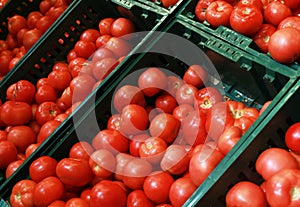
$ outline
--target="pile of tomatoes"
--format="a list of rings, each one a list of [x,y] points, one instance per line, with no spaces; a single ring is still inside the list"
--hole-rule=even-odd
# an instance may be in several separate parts
[[[280,63],[289,64],[299,60],[300,56],[300,19],[299,15],[300,11],[300,0],[294,0],[243,0],[237,1],[233,0],[198,0],[195,10],[195,14],[198,20],[202,22],[206,20],[210,25],[211,27],[215,28],[221,25],[231,28],[236,31],[253,39],[254,43],[265,53],[269,52],[272,58]]]
[[[65,10],[72,1],[66,0],[42,0],[39,5],[39,10],[30,12],[27,17],[16,14],[8,18],[7,25],[8,33],[6,39],[0,40],[0,78],[2,78],[10,71],[32,46],[46,31],[54,22]]]
[[[182,79],[176,75],[167,75],[164,70],[154,67],[147,68],[140,73],[136,85],[125,84],[117,89],[111,102],[115,111],[109,118],[106,127],[98,132],[90,142],[82,140],[74,144],[69,150],[69,156],[56,160],[48,156],[43,156],[32,162],[29,169],[30,180],[21,180],[13,187],[10,199],[12,206],[20,206],[25,203],[30,206],[98,206],[131,207],[135,206],[152,207],[178,207],[183,205],[186,201],[253,123],[263,110],[247,107],[242,103],[231,100],[225,100],[219,89],[214,86],[204,87],[210,76],[201,65],[192,65],[186,71]]]
[[[237,183],[227,192],[226,199],[226,204],[228,207],[239,206],[258,206],[262,207],[267,206],[273,207],[278,206],[298,206],[300,202],[299,192],[300,188],[300,134],[300,123],[298,122],[289,127],[285,134],[285,142],[288,148],[288,150],[276,147],[265,149],[258,157],[255,163],[256,172],[265,180],[260,185],[250,181],[241,181]]]
[[[8,178],[41,143],[54,131],[85,98],[108,75],[131,49],[131,45],[127,41],[119,37],[135,31],[135,25],[128,19],[120,17],[116,19],[112,18],[105,18],[99,21],[97,29],[87,29],[81,33],[79,40],[75,43],[74,47],[68,54],[65,62],[56,62],[52,67],[52,71],[45,77],[40,79],[34,84],[26,80],[20,80],[8,87],[6,91],[6,100],[0,106],[0,170],[6,170],[6,178]]]

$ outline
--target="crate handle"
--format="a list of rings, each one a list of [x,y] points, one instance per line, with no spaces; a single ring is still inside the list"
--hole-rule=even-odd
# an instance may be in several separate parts
[[[127,9],[131,9],[134,5],[132,1],[128,0],[111,0],[112,2],[117,4]]]
[[[242,47],[249,47],[252,42],[252,39],[234,31],[234,30],[228,28],[223,26],[219,26],[215,31],[217,36],[218,36],[223,39],[223,40],[228,42],[228,40],[231,44],[238,45]]]

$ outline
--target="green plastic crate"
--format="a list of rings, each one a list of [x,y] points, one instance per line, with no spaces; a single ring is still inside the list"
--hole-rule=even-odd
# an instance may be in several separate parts
[[[91,142],[92,138],[102,129],[106,128],[107,120],[113,112],[111,106],[111,100],[116,89],[126,83],[124,80],[129,80],[131,84],[137,83],[137,79],[132,78],[141,73],[141,69],[152,67],[159,67],[171,73],[175,73],[182,77],[191,62],[195,64],[204,64],[204,66],[210,67],[212,62],[217,71],[210,70],[211,80],[210,85],[224,88],[225,94],[228,98],[242,102],[249,106],[255,107],[259,109],[266,101],[273,99],[272,103],[250,128],[232,151],[236,151],[241,143],[256,129],[269,113],[295,83],[295,79],[276,72],[264,65],[263,61],[216,38],[192,26],[181,20],[175,19],[163,30],[165,33],[154,32],[150,40],[142,47],[138,48],[135,55],[130,56],[128,65],[120,65],[121,73],[113,73],[109,79],[105,79],[102,85],[90,94],[72,116],[74,124],[69,127],[64,133],[60,133],[55,145],[53,143],[34,154],[31,160],[39,156],[47,154],[58,160],[68,156],[68,149],[79,140]],[[12,187],[16,182],[29,176],[28,171],[31,161],[25,161],[21,169],[17,170],[13,179],[0,187],[0,194],[2,197],[3,206],[6,206]],[[182,36],[188,42],[182,42],[178,41],[174,45],[174,40]],[[182,47],[188,47],[189,52],[182,50]],[[193,202],[197,202],[197,198],[192,197]],[[211,60],[207,62],[203,62],[207,58]],[[190,47],[192,43],[196,47]],[[131,74],[135,74],[135,76],[128,76]],[[223,85],[219,86],[221,80]]]
[[[202,30],[221,39],[222,40],[227,42],[255,56],[259,57],[264,60],[268,64],[274,64],[275,60],[273,60],[269,54],[262,53],[250,37],[248,37],[237,32],[228,27],[222,26],[215,28],[210,27],[209,23],[205,21],[202,24],[195,15],[195,8],[197,4],[198,0],[188,0],[180,9],[176,15],[177,17]],[[280,70],[285,71],[292,71],[296,77],[300,75],[300,67],[297,63],[293,63],[289,65],[281,64],[277,64],[281,66]]]
[[[73,47],[83,31],[88,28],[97,28],[99,20],[106,17],[112,17],[117,18],[125,15],[121,12],[129,11],[131,20],[134,21],[138,31],[150,31],[161,26],[164,21],[165,17],[145,6],[137,3],[131,5],[131,10],[124,10],[124,7],[110,1],[102,0],[95,2],[91,0],[80,0],[74,2],[61,17],[30,50],[20,61],[16,66],[15,70],[10,71],[3,79],[0,83],[0,97],[4,103],[6,96],[6,89],[12,84],[22,79],[27,80],[35,84],[40,78],[48,76],[52,69],[53,64],[58,61],[65,61],[68,53]],[[40,147],[42,151],[44,147],[47,147],[59,137],[59,134],[64,133],[68,130],[68,126],[72,124],[70,116],[66,121],[61,124],[44,143]],[[5,177],[5,170],[0,170],[0,184],[14,180],[14,176],[6,180]],[[64,42],[62,45],[58,40],[62,38]],[[68,39],[65,35],[66,31],[69,34]],[[34,68],[36,63],[39,67],[39,69]],[[76,20],[80,20],[80,24],[76,24]],[[117,67],[112,73],[116,72],[119,68]],[[126,59],[121,62],[125,65]],[[71,30],[71,26],[75,28],[75,30]],[[141,43],[144,40],[140,39]]]

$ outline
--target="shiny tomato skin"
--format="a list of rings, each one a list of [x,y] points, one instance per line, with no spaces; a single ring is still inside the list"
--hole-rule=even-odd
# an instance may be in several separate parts
[[[10,163],[6,168],[5,173],[5,177],[6,179],[10,177],[23,163],[25,161],[21,159],[17,160],[16,160]]]
[[[194,107],[200,111],[200,113],[207,113],[208,109],[209,111],[213,105],[223,100],[223,97],[221,93],[217,88],[208,86],[208,87],[203,88],[198,90],[195,96],[195,98]]]
[[[255,164],[256,171],[266,180],[268,179],[281,170],[287,168],[295,169],[298,168],[298,163],[294,157],[286,150],[281,148],[269,148],[265,150],[264,150],[258,157]]]
[[[195,86],[190,84],[184,83],[176,91],[175,97],[179,105],[180,104],[188,104],[193,105],[195,100],[196,95],[198,90]]]
[[[89,165],[92,170],[93,174],[97,176],[97,177],[106,178],[112,175],[115,171],[116,160],[114,156],[110,151],[104,149],[100,149],[95,151],[91,154],[89,161]]]
[[[70,88],[73,95],[72,97],[73,103],[78,101],[82,101],[92,90],[93,87],[96,82],[96,80],[91,76],[86,74],[82,74],[72,79],[72,80],[70,83]]]
[[[155,207],[155,205],[145,194],[143,190],[135,190],[130,192],[127,198],[127,207]]]
[[[111,29],[112,25],[115,20],[114,18],[108,17],[109,18],[105,18],[101,20],[100,21],[98,25],[98,29],[99,29],[101,35],[111,35]]]
[[[27,26],[27,22],[26,18],[20,15],[17,15],[17,14],[9,18],[8,19],[8,32],[14,36],[16,36],[19,30],[23,28],[26,28]]]
[[[194,107],[192,105],[188,104],[181,104],[177,106],[176,106],[173,111],[172,114],[175,118],[182,122],[184,119],[185,118],[189,115],[190,112],[194,111]]]
[[[45,178],[51,176],[55,176],[56,174],[56,169],[57,161],[53,158],[49,156],[41,156],[32,162],[29,167],[29,175],[32,180],[38,183],[39,182]]]
[[[116,58],[119,59],[121,57],[128,55],[128,54],[132,48],[131,44],[123,38],[112,37],[106,42],[105,47],[106,48],[113,52]]]
[[[130,141],[129,147],[129,151],[131,155],[136,157],[140,157],[140,153],[139,151],[141,146],[145,141],[146,139],[150,137],[150,135],[146,133],[141,133],[143,134],[139,134],[132,137]]]
[[[83,199],[81,198],[73,198],[69,199],[65,204],[65,207],[89,207],[89,203]]]
[[[300,1],[298,0],[283,0],[284,4],[288,6],[292,11],[296,10],[300,8]]]
[[[98,61],[94,63],[94,66],[92,70],[94,76],[96,80],[103,80],[115,69],[118,64],[118,61],[114,58],[105,58],[103,59]]]
[[[281,21],[288,17],[292,15],[292,13],[288,6],[287,6],[279,1],[275,1],[270,3],[269,3],[265,9],[264,8],[264,13],[263,13],[265,21],[268,23],[272,24],[277,27]]]
[[[6,93],[6,99],[12,101],[18,101],[25,102],[29,104],[31,104],[34,100],[35,95],[36,91],[34,84],[26,80],[20,80],[10,86],[7,90]]]
[[[167,81],[168,79],[166,90],[168,93],[174,97],[176,96],[176,92],[181,86],[184,82],[183,81],[181,78],[182,77],[173,76],[175,75],[169,75],[171,76],[167,76]]]
[[[205,18],[205,15],[207,7],[213,2],[216,0],[199,0],[197,3],[197,4],[195,8],[195,14],[197,18],[200,22],[204,22]]]
[[[236,126],[231,126],[223,132],[218,140],[218,149],[225,155],[233,148],[240,139],[242,137],[243,133],[242,129]]]
[[[0,169],[4,169],[12,162],[16,160],[17,160],[17,155],[18,153],[17,149],[13,143],[13,142],[5,140],[6,141],[0,141]]]
[[[74,48],[75,51],[78,56],[84,58],[88,58],[95,52],[97,47],[96,47],[95,43],[94,43],[90,41],[78,40],[75,45]]]
[[[57,106],[55,102],[49,101],[45,101],[38,105],[37,109],[36,110],[35,116],[36,120],[40,126],[41,126],[47,122],[47,121],[54,120],[54,119],[57,115],[62,113],[61,109]]]
[[[199,65],[191,65],[184,74],[183,79],[185,82],[185,83],[193,85],[198,88],[201,88],[205,83],[207,79],[207,72],[204,67],[203,67]]]
[[[27,158],[39,147],[40,143],[33,143],[35,144],[31,144],[26,148],[25,153],[25,157]]]
[[[265,207],[267,206],[267,202],[263,191],[259,186],[252,182],[248,181],[242,181],[237,183],[227,192],[226,197],[226,206],[231,207],[239,206],[248,207],[256,206]]]
[[[262,1],[260,0],[242,0],[238,2],[237,2],[236,6],[239,6],[241,4],[251,4],[257,7],[258,9],[259,7],[259,10],[263,12],[264,6]]]
[[[94,149],[91,144],[85,141],[80,141],[74,144],[73,144],[69,151],[69,157],[72,158],[77,158],[87,160],[89,160],[90,156],[94,151]]]
[[[10,202],[12,206],[17,207],[34,207],[33,196],[33,192],[36,186],[36,182],[35,182],[31,180],[20,180],[13,186],[12,191],[10,195]]]
[[[300,30],[300,17],[296,16],[290,16],[288,17],[287,17],[280,22],[277,29],[281,29],[289,27],[295,28],[299,30]]]
[[[19,152],[25,152],[26,148],[31,144],[33,144],[36,140],[36,135],[32,128],[28,126],[24,125],[18,125],[20,126],[15,126],[11,128],[7,135],[7,139],[8,141],[12,141],[17,148]]]
[[[23,44],[27,52],[37,41],[38,41],[43,34],[44,33],[40,30],[36,28],[29,30],[28,31],[24,33],[23,38]]]
[[[285,134],[285,142],[288,148],[292,151],[297,154],[300,154],[300,149],[299,145],[300,139],[300,123],[298,122],[296,123],[295,123],[289,127]]]
[[[276,31],[276,27],[271,24],[265,23],[261,25],[261,27],[252,37],[253,40],[255,44],[259,47],[262,52],[267,53],[268,51],[268,46],[271,35]]]
[[[213,27],[215,28],[222,25],[225,26],[229,26],[230,20],[229,22],[230,16],[233,10],[233,6],[229,3],[225,1],[219,0],[218,0],[209,4],[209,5],[206,10],[205,14],[205,18],[208,23]]]
[[[111,27],[111,32],[112,36],[116,37],[120,37],[131,33],[135,32],[136,30],[134,23],[130,20],[126,18],[120,17],[119,17],[112,22]]]
[[[161,110],[166,113],[172,114],[173,110],[178,104],[174,96],[171,95],[167,93],[166,93],[159,95],[155,100],[155,108],[159,110]]]
[[[108,180],[103,180],[105,181],[101,181],[94,186],[91,191],[90,198],[90,207],[97,207],[99,206],[108,207],[112,206],[117,207],[125,207],[126,203],[126,195],[123,189],[117,184],[113,182]]]
[[[81,33],[80,38],[81,40],[90,41],[95,43],[97,39],[100,35],[100,34],[99,30],[90,28],[85,30]]]
[[[64,158],[58,162],[56,168],[56,174],[59,179],[65,184],[76,186],[83,186],[87,184],[91,181],[92,177],[92,171],[89,166],[88,161],[82,159],[72,158]]]
[[[70,83],[72,78],[71,73],[70,75],[69,71],[64,71],[54,70],[50,72],[47,77],[51,86],[56,89],[60,91],[62,91],[69,86]]]
[[[42,125],[39,132],[37,136],[37,143],[41,143],[45,141],[56,129],[61,123],[60,121],[55,120],[52,120],[48,121]]]
[[[167,144],[162,138],[158,137],[149,137],[142,143],[140,148],[139,151],[140,157],[150,162],[151,163],[156,164],[160,163],[161,160],[163,156],[163,154],[167,148]]]
[[[65,202],[61,200],[57,200],[48,205],[48,207],[65,207]]]
[[[121,115],[120,113],[115,113],[117,114],[112,114],[114,115],[110,116],[107,122],[107,129],[113,129],[118,131],[120,127]]]
[[[35,96],[35,100],[37,104],[40,104],[47,101],[55,102],[57,99],[57,91],[52,86],[48,85],[43,85],[39,87],[38,86]]]
[[[28,103],[24,102],[10,101],[6,101],[1,105],[0,112],[0,118],[3,123],[10,126],[23,125],[27,123],[31,120],[32,116],[32,111],[31,107]],[[14,116],[11,116],[11,114],[14,114]]]

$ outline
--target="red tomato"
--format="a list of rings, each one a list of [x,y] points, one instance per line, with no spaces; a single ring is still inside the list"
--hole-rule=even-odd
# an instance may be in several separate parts
[[[36,135],[32,128],[28,126],[24,125],[18,125],[20,126],[15,126],[11,128],[7,135],[7,140],[13,142],[16,147],[17,147],[18,151],[23,153],[29,145],[34,143],[36,140]]]
[[[43,85],[39,87],[38,86],[35,96],[35,100],[37,104],[42,104],[40,103],[51,101],[51,102],[55,102],[57,99],[57,92],[52,86],[48,85]]]
[[[127,198],[127,207],[155,207],[155,204],[150,200],[149,199],[145,194],[143,190],[133,190],[135,191],[131,191]]]
[[[300,55],[300,32],[298,29],[292,28],[283,28],[285,29],[281,29],[274,32],[269,41],[268,49],[270,54],[273,59],[281,63],[286,63],[288,64],[294,62],[294,61],[299,59]]]
[[[81,33],[80,38],[80,40],[86,41],[90,41],[96,43],[97,38],[100,36],[99,30],[91,28],[85,30]]]
[[[31,144],[26,148],[25,153],[25,157],[27,158],[39,147],[40,143],[33,143],[35,144]]]
[[[18,15],[17,14],[9,18],[8,19],[8,24],[7,22],[8,27],[6,28],[8,28],[8,32],[14,36],[16,36],[19,30],[23,29],[21,28],[26,28],[27,26],[27,22],[26,18],[22,17],[24,16]]]
[[[177,119],[182,122],[189,114],[190,112],[194,111],[194,107],[189,104],[181,104],[174,108],[174,109],[172,113],[173,116]]]
[[[69,157],[72,158],[76,158],[80,159],[89,160],[90,156],[94,151],[93,147],[88,142],[84,141],[79,141],[73,145],[69,151]]]
[[[115,69],[118,64],[118,61],[114,58],[105,58],[103,59],[98,61],[94,63],[94,68],[93,66],[92,72],[96,80],[103,80]]]
[[[95,175],[98,177],[106,178],[112,175],[115,171],[116,160],[114,156],[110,151],[103,149],[99,149],[92,153],[89,160],[89,165]]]
[[[74,49],[76,53],[79,57],[86,58],[88,58],[95,52],[97,48],[95,44],[96,43],[94,43],[90,41],[78,40],[75,44]]]
[[[143,91],[146,96],[152,96],[156,94],[161,90],[165,89],[167,87],[168,79],[168,78],[163,71],[162,71],[158,68],[149,68],[142,72],[138,79],[138,84],[139,86]]]
[[[72,158],[63,158],[63,159],[59,161],[56,167],[56,174],[59,179],[65,184],[75,186],[83,186],[89,183],[92,179],[92,171],[90,167],[89,166],[88,161],[82,159]]]
[[[57,70],[53,70],[53,71],[49,73],[47,77],[49,81],[50,86],[51,86],[56,89],[60,91],[62,91],[69,86],[72,79],[72,78],[71,74],[67,71]]]
[[[248,181],[242,181],[237,183],[227,192],[226,197],[226,206],[229,207],[234,207],[238,206],[249,207],[256,206],[265,207],[267,206],[267,202],[263,191],[259,186],[252,182]]]
[[[102,35],[98,37],[96,41],[96,45],[98,49],[103,48],[112,36],[110,35]]]
[[[174,96],[171,95],[167,93],[166,93],[159,95],[155,100],[155,107],[160,110],[161,110],[166,113],[172,114],[173,110],[178,104]]]
[[[176,96],[176,91],[182,86],[184,82],[183,81],[180,77],[176,77],[176,76],[171,75],[167,77],[168,81],[167,82],[167,86],[166,91],[172,95],[173,97]]]
[[[161,0],[162,4],[165,8],[169,8],[170,6],[174,6],[179,0]]]
[[[218,140],[218,147],[219,151],[225,155],[231,150],[240,139],[242,137],[243,133],[242,129],[236,126],[231,126],[223,132]]]
[[[3,141],[7,140],[7,135],[9,133],[4,130],[0,130],[0,141]]]
[[[178,90],[176,92],[175,96],[178,103],[179,104],[188,104],[193,105],[194,103],[196,94],[198,90],[196,87],[190,84],[182,84]]]
[[[85,188],[80,194],[80,198],[84,199],[85,200],[88,202],[90,202],[90,198],[91,188]]]
[[[7,101],[3,103],[0,108],[0,118],[3,123],[10,126],[23,125],[27,123],[31,120],[32,116],[32,111],[31,107],[28,103],[24,102],[12,101]],[[13,114],[15,116],[10,116]]]
[[[32,162],[29,167],[29,175],[32,180],[38,183],[39,182],[45,178],[51,176],[56,176],[56,171],[57,161],[53,158],[49,156],[41,156]]]
[[[112,51],[117,59],[123,56],[125,56],[130,52],[131,48],[131,47],[130,43],[121,38],[113,37],[112,37],[106,42],[105,47],[106,48]]]
[[[112,35],[111,33],[111,29],[112,25],[115,20],[114,18],[108,18],[110,17],[106,18],[105,18],[101,20],[100,21],[98,25],[99,30],[101,35]]]
[[[29,104],[30,104],[34,101],[36,90],[34,84],[26,80],[20,80],[10,86],[8,88],[6,91],[6,99],[12,101],[16,101],[25,102]]]
[[[48,205],[48,207],[65,207],[65,202],[61,200],[57,200]]]
[[[56,100],[56,103],[61,110],[64,111],[65,111],[72,106],[72,100],[73,94],[70,88],[71,87],[67,87],[62,93],[60,97]]]
[[[239,6],[241,4],[251,4],[257,7],[257,9],[258,7],[260,11],[263,12],[264,8],[263,2],[260,0],[244,0],[237,2],[237,6]]]
[[[173,115],[166,113],[160,113],[157,115],[151,120],[149,128],[150,135],[153,137],[159,137],[163,139],[167,144],[170,144],[174,141],[178,134],[180,127],[181,124],[179,120],[174,117]]]
[[[23,163],[25,161],[20,159],[18,160],[16,160],[10,163],[9,164],[6,168],[5,173],[5,177],[6,179],[10,177]]]
[[[299,196],[298,191],[300,187],[300,170],[298,169],[291,169],[285,168],[275,174],[267,180],[265,188],[266,190],[266,197],[268,202],[270,206],[291,206],[289,207],[295,206],[299,206],[300,204],[300,200]]]
[[[230,26],[236,31],[244,35],[248,36],[252,35],[258,31],[261,27],[263,23],[263,16],[259,8],[251,4],[242,4],[234,8],[230,16]]]
[[[52,120],[48,121],[42,125],[40,130],[37,136],[37,143],[41,143],[48,138],[61,123],[62,122],[60,122],[56,120]]]
[[[112,36],[116,37],[120,37],[131,33],[134,33],[136,30],[134,23],[130,20],[126,18],[120,17],[121,18],[117,18],[111,25],[111,32]]]
[[[117,114],[112,114],[114,115],[110,116],[108,121],[107,122],[107,129],[114,129],[118,131],[120,127],[121,116],[118,112]]]
[[[124,191],[120,186],[119,184],[112,182],[114,181],[105,180],[101,181],[94,186],[91,191],[90,196],[90,207],[96,207],[101,206],[106,207],[110,206],[119,207],[125,207],[126,203],[126,195]]]
[[[53,20],[50,16],[42,16],[36,23],[36,28],[43,32],[44,34],[54,22],[54,18]]]
[[[255,44],[260,48],[262,52],[267,53],[268,51],[268,46],[270,39],[271,35],[276,31],[276,27],[270,24],[266,23],[264,25],[263,23],[261,27],[252,37],[252,38]]]
[[[36,184],[34,181],[30,180],[23,180],[19,181],[13,186],[12,191],[10,195],[10,202],[12,206],[19,207],[26,207],[24,206],[32,207],[34,206],[33,197],[33,192],[36,186]]]
[[[280,22],[277,29],[281,29],[290,27],[295,28],[299,30],[300,30],[300,17],[296,16],[290,16],[288,17],[287,17]]]
[[[23,44],[27,52],[37,41],[38,41],[43,34],[44,33],[40,30],[35,28],[34,29],[28,30],[28,31],[24,33],[23,38]]]
[[[175,180],[171,186],[169,194],[170,201],[173,207],[181,207],[189,198],[194,192],[197,188],[197,186],[193,184],[193,183],[189,177],[185,177]]]
[[[148,198],[152,201],[157,204],[164,203],[169,201],[169,193],[172,183],[173,185],[174,180],[172,176],[169,173],[161,171],[157,171],[152,173],[148,176],[146,178],[143,185],[144,192]]]
[[[210,87],[201,88],[196,94],[195,97],[194,107],[200,111],[200,113],[204,112],[205,113],[209,110],[210,110],[213,105],[223,100],[223,97],[221,93],[217,88],[208,86]]]
[[[197,3],[196,7],[195,8],[195,14],[197,18],[200,22],[203,22],[205,19],[205,15],[207,7],[213,2],[216,0],[199,0]]]
[[[91,92],[93,87],[96,82],[96,80],[91,76],[86,74],[82,74],[72,79],[72,80],[70,83],[70,88],[73,95],[72,98],[73,98],[73,102],[81,101],[88,96],[87,95]]]
[[[127,163],[133,159],[134,159],[134,157],[126,153],[120,153],[116,155],[116,161],[115,174],[115,178],[118,180],[123,180],[124,172],[124,168],[127,164]]]
[[[3,55],[4,54],[0,55],[0,75],[2,75],[2,76],[7,74],[9,71],[9,65],[12,59],[13,59],[13,55],[9,54],[5,54]]]
[[[183,79],[187,84],[189,84],[193,85],[198,88],[201,88],[205,83],[207,79],[207,72],[202,66],[198,65],[191,65],[184,74]]]
[[[269,179],[272,176],[281,170],[287,168],[295,169],[298,168],[298,164],[296,160],[287,150],[279,148],[269,148],[265,150],[258,156],[258,157],[255,164],[256,170],[265,180]]]
[[[294,124],[289,127],[285,134],[285,142],[288,148],[292,151],[297,154],[300,154],[300,124],[299,122]]]
[[[65,207],[88,207],[90,206],[88,202],[81,198],[73,198],[69,199],[65,204]]]
[[[51,176],[44,178],[44,179],[37,183],[33,191],[33,201],[36,206],[46,207],[47,206],[56,200],[60,199],[63,197],[64,193],[64,188],[63,184],[58,178],[53,176]]]
[[[281,21],[288,17],[292,15],[292,13],[288,6],[287,6],[279,1],[275,1],[270,3],[269,3],[265,9],[264,8],[264,13],[263,13],[265,21],[268,23],[272,24],[277,27]]]
[[[288,6],[291,10],[295,10],[300,8],[300,1],[298,0],[283,0],[284,4]]]
[[[58,107],[55,102],[47,101],[46,101],[38,105],[35,115],[36,120],[40,126],[41,126],[48,121],[53,120],[57,115],[62,113],[61,109],[59,108]]]
[[[140,157],[154,164],[156,164],[160,163],[161,160],[165,151],[167,148],[167,144],[162,138],[158,137],[149,137],[142,143],[140,148],[139,151]]]
[[[104,47],[100,47],[102,48],[98,48],[93,54],[91,59],[92,63],[96,63],[98,61],[102,60],[106,58],[114,58],[115,60],[115,56],[114,53],[110,50]]]
[[[150,137],[150,135],[146,133],[142,133],[144,134],[139,134],[132,137],[129,145],[129,151],[131,155],[136,157],[140,157],[140,153],[139,151],[141,146],[145,141],[146,139]]]
[[[229,22],[230,16],[233,10],[233,6],[229,3],[225,1],[221,0],[217,0],[215,1],[210,3],[206,10],[205,14],[205,18],[206,20],[211,26],[216,28],[217,27],[221,25],[225,26],[229,26],[230,20]]]

